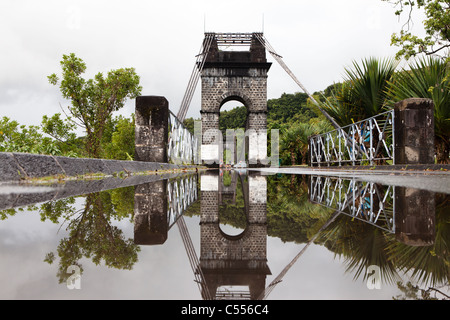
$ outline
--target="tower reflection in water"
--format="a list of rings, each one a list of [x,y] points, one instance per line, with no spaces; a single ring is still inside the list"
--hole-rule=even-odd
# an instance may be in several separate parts
[[[265,289],[266,277],[270,272],[267,262],[267,184],[266,177],[255,173],[245,175],[231,170],[231,188],[224,185],[224,176],[208,172],[201,176],[201,239],[200,268],[203,273],[208,292],[218,298],[249,298],[253,300],[257,299]],[[244,200],[243,213],[246,221],[244,230],[240,234],[230,235],[223,231],[220,226],[219,204],[224,196],[230,196],[234,180],[237,187],[238,178],[239,180]],[[248,287],[248,290],[235,292],[225,288],[229,286]],[[236,193],[231,197],[236,198]]]
[[[267,262],[267,178],[257,173],[228,171],[225,176],[231,183],[224,182],[223,172],[215,171],[208,171],[200,175],[189,175],[178,179],[153,182],[135,187],[134,241],[138,245],[162,245],[167,240],[169,231],[176,223],[182,235],[183,241],[194,273],[204,299],[256,299],[265,291],[266,277],[270,272]],[[245,220],[245,229],[237,235],[228,234],[220,226],[220,207],[227,203],[235,204],[238,188],[243,196],[244,206],[241,211],[241,218]],[[200,257],[196,254],[183,219],[183,212],[200,197]],[[237,292],[231,288],[238,288]],[[197,183],[200,182],[200,191]]]

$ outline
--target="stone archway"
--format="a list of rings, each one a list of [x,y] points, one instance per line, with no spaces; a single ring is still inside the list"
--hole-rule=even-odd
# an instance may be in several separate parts
[[[230,95],[220,102],[219,117],[219,127],[222,133],[223,143],[221,149],[223,157],[223,164],[225,167],[234,166],[240,166],[248,161],[248,150],[245,148],[248,144],[245,134],[248,114],[248,99]]]

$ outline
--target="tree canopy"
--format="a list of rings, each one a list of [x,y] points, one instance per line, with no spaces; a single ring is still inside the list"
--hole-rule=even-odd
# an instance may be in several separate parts
[[[86,64],[73,53],[64,56],[61,62],[62,76],[61,82],[58,76],[54,73],[47,77],[49,82],[54,85],[59,85],[63,97],[71,101],[71,106],[67,107],[69,112],[79,126],[86,130],[86,152],[91,157],[100,157],[101,153],[101,140],[113,112],[118,110],[124,106],[127,98],[134,99],[141,93],[142,88],[139,84],[140,78],[136,73],[134,68],[122,68],[108,72],[106,77],[101,73],[97,73],[94,78],[86,80],[81,76],[86,70]]]
[[[399,33],[393,33],[391,40],[392,45],[401,47],[397,54],[397,58],[404,57],[407,59],[418,54],[423,53],[429,55],[438,53],[442,53],[445,49],[450,47],[450,2],[446,0],[381,0],[394,4],[397,9],[394,13],[399,16],[407,14],[407,21],[402,27]],[[413,9],[424,10],[426,18],[423,22],[425,32],[425,36],[421,37],[413,34],[410,29],[413,23],[412,18]]]

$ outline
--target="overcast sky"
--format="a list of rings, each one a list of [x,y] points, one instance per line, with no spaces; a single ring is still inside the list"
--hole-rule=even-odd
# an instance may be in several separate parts
[[[264,31],[265,36],[297,77],[310,92],[322,90],[331,84],[342,80],[344,68],[354,61],[371,56],[383,58],[395,56],[396,48],[390,46],[390,34],[399,30],[402,24],[394,14],[395,9],[389,4],[380,0],[299,0],[255,1],[237,0],[217,1],[213,0],[191,1],[174,0],[156,1],[131,0],[123,1],[101,0],[78,1],[46,0],[1,0],[0,5],[1,54],[0,65],[0,117],[7,116],[24,124],[39,124],[44,114],[51,115],[60,111],[59,102],[64,106],[68,104],[61,96],[58,88],[48,83],[47,76],[55,72],[59,74],[62,55],[73,52],[87,63],[85,78],[90,78],[98,72],[104,72],[123,67],[134,67],[140,76],[144,95],[163,95],[169,100],[171,110],[176,114],[182,99],[206,30],[214,32],[243,32]],[[277,98],[283,93],[293,93],[301,90],[269,55],[268,60],[274,63],[269,73],[268,84],[268,98]],[[200,90],[198,87],[187,116],[200,117]],[[129,101],[121,113],[128,116],[134,111],[134,101]]]

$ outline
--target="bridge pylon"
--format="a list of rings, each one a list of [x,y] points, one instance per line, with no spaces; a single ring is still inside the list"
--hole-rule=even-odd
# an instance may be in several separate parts
[[[223,158],[223,138],[219,126],[220,109],[225,103],[233,100],[242,103],[247,109],[245,148],[246,159],[237,159],[246,161],[250,167],[267,166],[267,78],[271,63],[267,62],[266,55],[266,50],[260,33],[205,33],[205,40],[208,44],[201,67],[201,102],[202,142],[201,146],[202,164],[210,166],[218,166]],[[230,47],[238,47],[238,50],[229,50]]]

